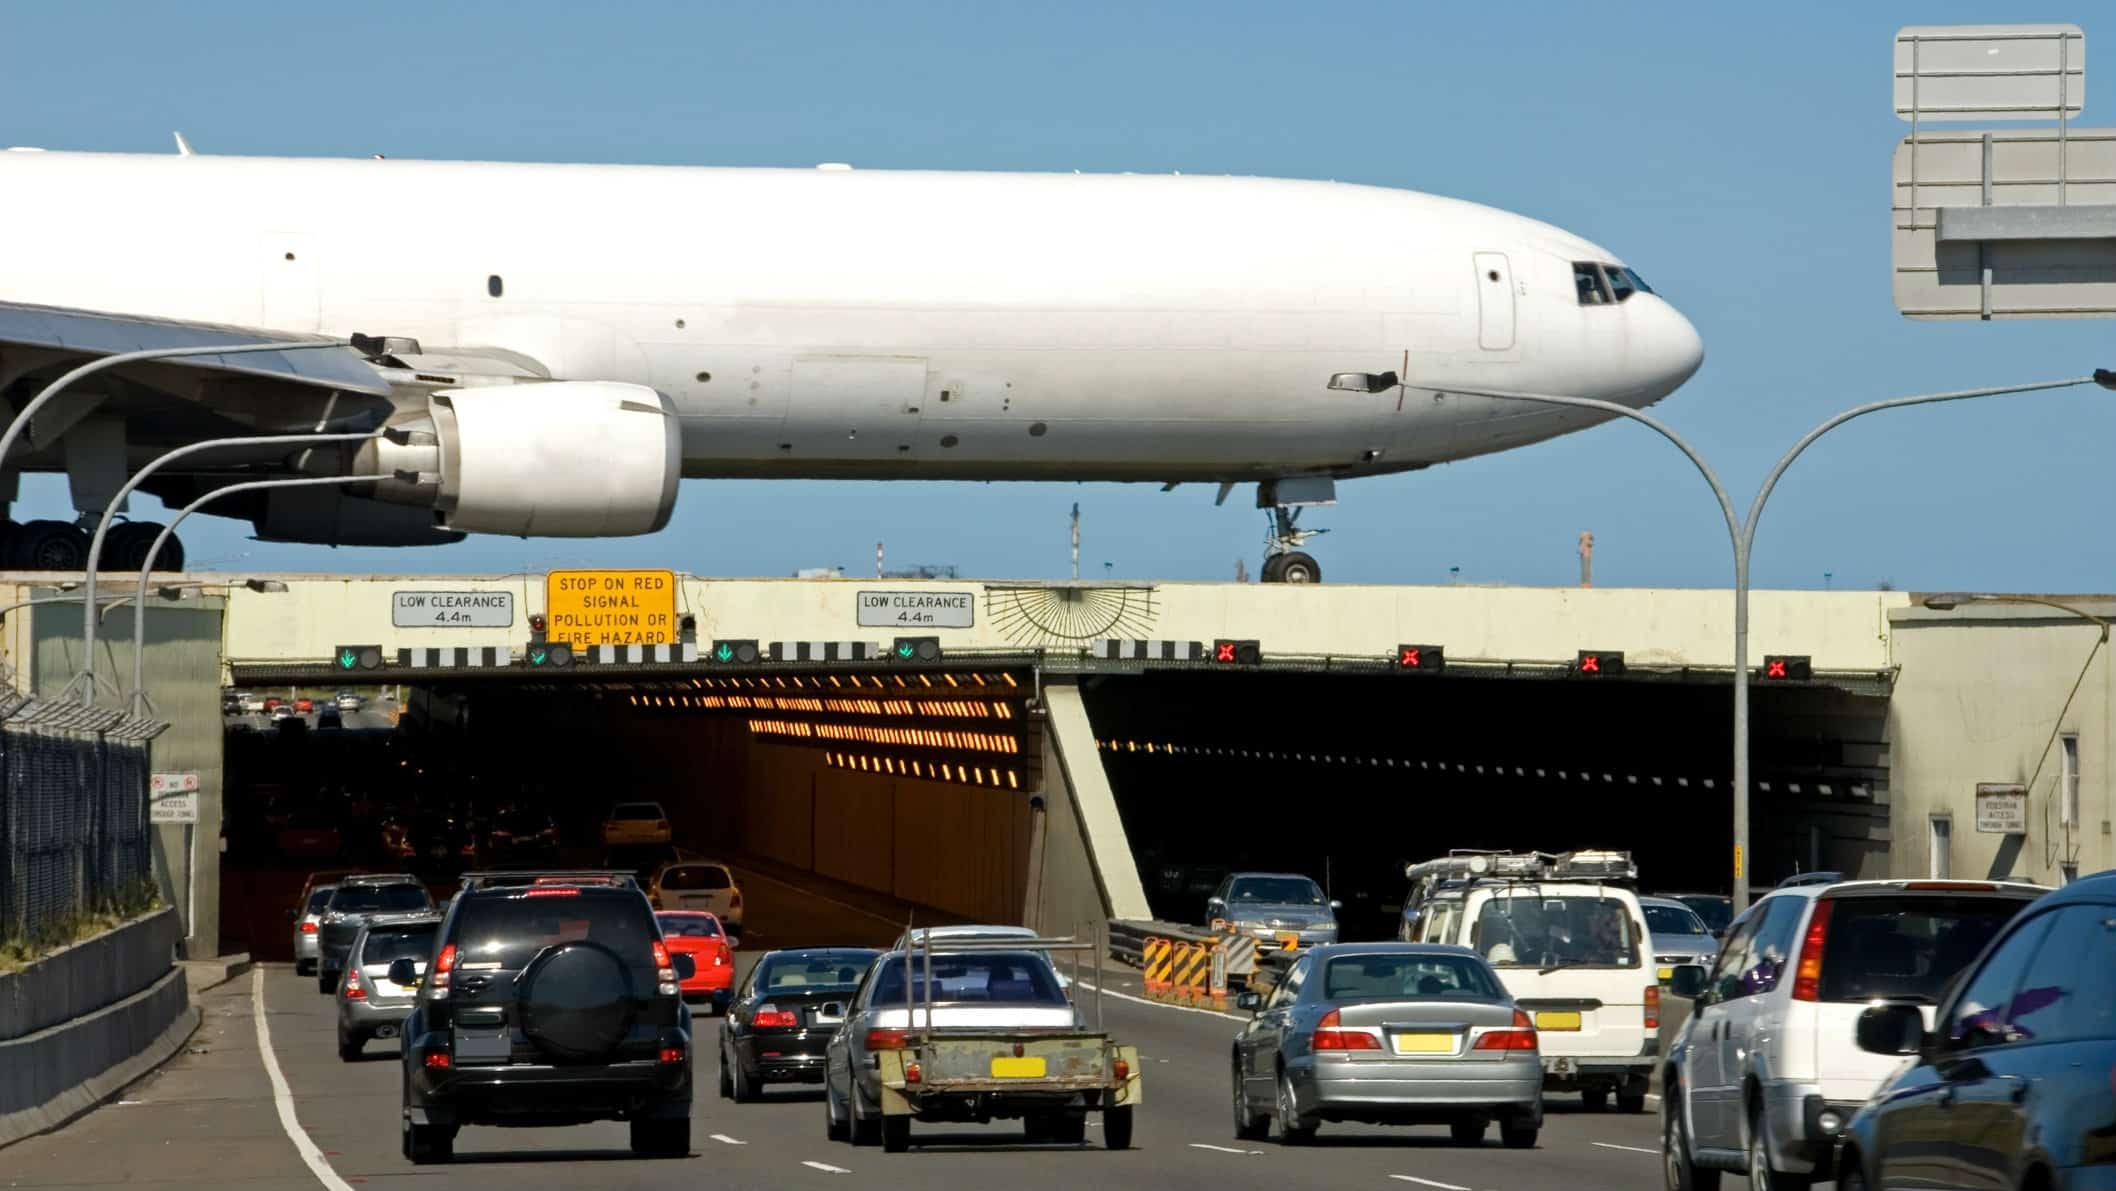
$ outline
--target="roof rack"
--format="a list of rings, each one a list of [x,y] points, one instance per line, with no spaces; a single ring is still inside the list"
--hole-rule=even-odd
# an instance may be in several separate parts
[[[1450,879],[1484,879],[1530,881],[1593,880],[1606,881],[1637,881],[1637,867],[1629,851],[1583,850],[1555,854],[1538,852],[1512,853],[1457,850],[1443,858],[1405,866],[1405,876],[1414,882],[1427,883]]]
[[[485,887],[525,887],[563,885],[579,886],[598,885],[637,890],[639,886],[637,874],[627,870],[498,870],[467,872],[460,876],[460,889],[465,892]]]
[[[358,883],[371,884],[422,883],[416,875],[399,872],[376,872],[360,873],[356,872],[346,874],[324,883],[342,885]]]

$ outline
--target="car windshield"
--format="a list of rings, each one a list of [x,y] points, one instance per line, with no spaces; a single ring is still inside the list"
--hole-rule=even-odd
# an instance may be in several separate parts
[[[709,914],[664,913],[656,915],[665,937],[720,938],[722,933],[716,919]]]
[[[1546,895],[1534,890],[1497,894],[1486,900],[1479,913],[1474,936],[1476,947],[1494,966],[1544,968],[1577,967],[1638,967],[1638,941],[1624,901],[1597,895]]]
[[[1372,999],[1458,999],[1499,1000],[1506,996],[1485,965],[1468,956],[1397,953],[1334,958],[1325,963],[1322,995],[1328,1001]]]
[[[628,803],[615,805],[610,816],[612,820],[638,820],[655,821],[665,818],[658,804],[650,803]]]
[[[320,914],[327,905],[336,889],[335,885],[316,888],[311,892],[304,911],[309,914]]]
[[[1944,987],[1972,961],[1999,930],[2030,903],[2023,898],[1913,895],[1901,897],[1844,897],[1831,899],[1831,915],[1826,930],[1819,995],[1824,1002],[1861,1002],[1884,998],[1936,1004]]]
[[[372,965],[387,965],[402,957],[423,962],[431,953],[439,923],[368,930],[361,954],[362,963]]]
[[[460,906],[454,937],[460,952],[458,967],[490,964],[504,970],[519,970],[543,948],[567,942],[588,941],[600,944],[636,966],[650,962],[653,928],[644,898],[632,892],[584,891],[468,899]]]
[[[1731,923],[1733,917],[1731,900],[1715,895],[1698,895],[1678,899],[1697,913],[1713,934],[1724,931]]]
[[[1303,877],[1243,877],[1233,881],[1228,897],[1233,902],[1324,905],[1327,900],[1319,886],[1310,879]]]
[[[671,890],[717,890],[731,887],[732,882],[726,870],[718,865],[683,865],[670,868],[663,873],[659,882],[661,888]]]
[[[329,904],[330,911],[346,913],[362,913],[384,911],[406,911],[430,908],[432,903],[424,886],[408,883],[345,886],[337,889]]]
[[[1038,953],[937,954],[931,957],[929,970],[921,953],[920,969],[930,974],[910,990],[913,1001],[941,1004],[980,1003],[1030,1004],[1061,1006],[1068,1003],[1048,959]],[[878,974],[872,1004],[879,1008],[903,1005],[906,999],[903,956],[891,956]]]
[[[1642,905],[1649,933],[1655,934],[1678,935],[1706,935],[1710,933],[1702,919],[1694,911],[1682,906],[1658,905]]]
[[[874,954],[860,951],[801,956],[777,956],[765,960],[756,980],[757,987],[768,992],[821,989],[834,990],[849,990],[856,987]],[[897,988],[901,995],[901,981]]]

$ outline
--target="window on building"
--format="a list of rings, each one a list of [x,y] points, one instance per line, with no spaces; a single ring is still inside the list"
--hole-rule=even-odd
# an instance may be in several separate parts
[[[1930,853],[1929,876],[1933,879],[1949,879],[1951,875],[1951,846],[1952,824],[1951,817],[1935,816],[1930,821]]]
[[[2059,780],[2059,797],[2060,819],[2063,827],[2077,829],[2080,817],[2080,744],[2078,733],[2067,733],[2060,736],[2061,764]]]

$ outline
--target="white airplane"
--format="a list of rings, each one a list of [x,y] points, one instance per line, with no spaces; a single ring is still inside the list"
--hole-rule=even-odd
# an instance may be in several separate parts
[[[236,495],[205,510],[251,520],[260,539],[337,544],[438,544],[471,532],[549,536],[639,535],[667,524],[681,478],[725,477],[1196,482],[1259,484],[1258,507],[1272,510],[1265,580],[1319,581],[1298,511],[1334,501],[1336,480],[1417,469],[1536,442],[1607,420],[1601,413],[1458,394],[1455,389],[1557,393],[1648,406],[1681,386],[1703,360],[1694,327],[1607,249],[1544,223],[1466,202],[1362,185],[1229,177],[656,167],[220,157],[189,152],[171,155],[0,152],[0,391],[17,411],[52,377],[98,354],[156,346],[354,338],[354,346],[138,364],[99,375],[40,411],[7,471],[65,471],[82,518],[100,514],[126,475],[171,446],[224,435],[396,429],[402,433],[344,450],[235,452],[155,478],[145,489],[174,507],[237,480],[306,473],[374,475],[372,485]],[[11,524],[13,565],[78,569],[86,541],[76,521]],[[110,566],[136,565],[157,526],[134,523],[108,545]]]

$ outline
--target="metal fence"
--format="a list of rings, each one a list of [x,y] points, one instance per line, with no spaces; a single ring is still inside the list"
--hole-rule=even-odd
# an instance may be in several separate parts
[[[162,725],[133,720],[121,715],[0,695],[0,939],[39,939],[67,929],[77,919],[137,896],[152,875],[148,825],[149,742]]]

